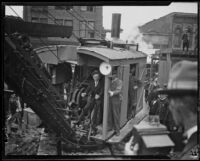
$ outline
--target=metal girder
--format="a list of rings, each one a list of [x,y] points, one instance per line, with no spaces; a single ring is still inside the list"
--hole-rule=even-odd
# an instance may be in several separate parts
[[[71,26],[65,26],[50,24],[38,23],[26,22],[20,19],[13,16],[7,16],[4,18],[5,24],[4,22],[4,27],[5,33],[10,34],[17,32],[22,34],[26,34],[35,37],[65,37],[69,38],[72,34],[72,30],[73,30]]]

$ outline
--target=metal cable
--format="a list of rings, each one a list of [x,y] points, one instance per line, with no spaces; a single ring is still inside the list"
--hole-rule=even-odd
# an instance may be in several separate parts
[[[72,11],[73,11],[78,15],[85,21],[87,26],[91,29],[98,33],[100,36],[99,36],[101,39],[101,35],[100,31],[93,29],[89,27],[89,24],[87,24],[87,20],[79,14],[76,10],[72,9]],[[103,40],[108,41],[110,41],[106,39],[106,38]],[[66,9],[66,11],[67,11],[67,10]],[[69,12],[69,11],[68,10],[68,12]]]
[[[81,20],[75,16],[75,15],[70,12],[66,10],[66,11],[74,17],[79,21],[81,22]],[[85,23],[88,28],[92,30],[97,31],[97,33],[100,32],[94,29],[91,29],[89,25],[86,23]],[[102,38],[100,34],[97,35],[101,38]],[[87,21],[86,20],[86,22],[87,22]],[[104,38],[104,40],[105,40],[105,39]]]

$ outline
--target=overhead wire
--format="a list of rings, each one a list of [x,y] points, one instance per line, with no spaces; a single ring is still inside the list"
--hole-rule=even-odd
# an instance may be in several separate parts
[[[58,24],[55,20],[57,19],[49,12],[48,11],[48,15],[45,15],[43,12],[43,14],[52,20],[53,20],[55,24],[59,25],[61,24]],[[73,31],[72,33],[73,35],[79,42],[79,37],[77,36],[76,35]],[[51,17],[51,18],[48,16],[49,14]],[[52,18],[53,18],[54,19],[52,19]]]
[[[87,23],[85,24],[89,26],[88,22],[87,24],[88,21],[82,16],[74,9],[70,9],[73,11],[79,16]],[[89,27],[91,29],[97,32],[100,36],[100,38],[102,38],[101,33],[99,30],[96,30]],[[104,40],[108,41],[105,37]],[[67,11],[67,10],[66,9],[66,11]]]
[[[92,28],[88,25],[87,20],[83,19],[86,23],[85,23],[88,28],[94,31],[96,31],[96,33],[97,33],[99,38],[102,39],[102,35],[98,33],[101,33],[99,31]],[[79,17],[78,19],[77,16],[74,15],[74,14],[67,10],[65,10],[66,12],[70,14],[74,17],[79,21],[82,23],[83,23],[81,19],[80,21]],[[73,9],[73,11],[74,11],[74,10]],[[77,13],[77,12],[76,11],[76,13]],[[105,39],[104,38],[104,40],[105,40]]]
[[[88,21],[77,12],[75,11],[77,10],[72,9],[71,8],[69,12],[66,8],[64,8],[66,12],[67,12],[73,16],[75,18],[82,23],[83,23],[82,20],[84,20],[84,22],[87,22],[85,23],[88,28],[94,31],[98,34],[98,38],[99,36],[102,40],[102,36],[100,32],[101,31],[99,31],[95,29],[91,26],[88,24]],[[76,16],[70,12],[72,10],[73,11],[83,19],[81,20]],[[52,14],[48,12],[48,16],[49,15],[55,19],[56,19]],[[107,41],[109,40],[103,39]],[[76,30],[79,31],[81,30]]]

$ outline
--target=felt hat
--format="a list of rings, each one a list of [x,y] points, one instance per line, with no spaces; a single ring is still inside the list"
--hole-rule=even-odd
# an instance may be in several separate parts
[[[197,72],[198,74],[197,66],[197,62],[187,61],[180,61],[173,66],[170,72],[167,87],[166,89],[159,89],[157,90],[158,94],[176,95],[179,94],[197,94],[198,88],[197,78],[198,80]]]
[[[92,76],[96,74],[100,75],[100,72],[98,70],[94,70],[91,75],[92,75]]]

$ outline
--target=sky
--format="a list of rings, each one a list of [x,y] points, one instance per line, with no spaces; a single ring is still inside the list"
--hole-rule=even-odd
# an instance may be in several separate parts
[[[121,13],[121,27],[123,31],[120,35],[120,39],[126,40],[131,32],[138,26],[142,25],[154,19],[157,19],[168,14],[172,12],[178,12],[193,13],[197,13],[198,11],[198,4],[195,2],[191,3],[172,3],[168,6],[112,6],[107,6],[103,7],[103,24],[104,28],[111,28],[112,13]]]

